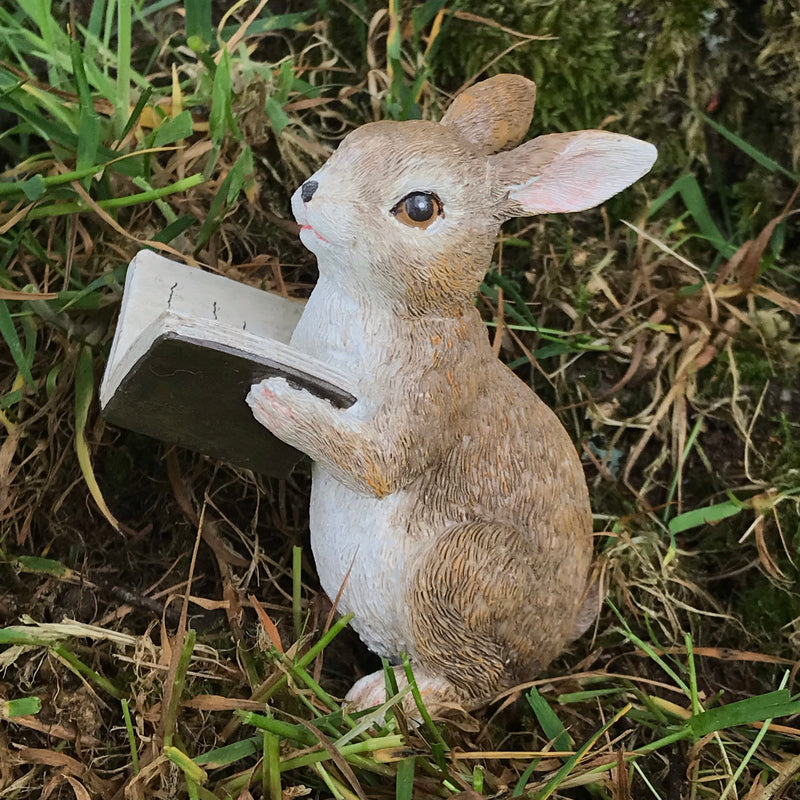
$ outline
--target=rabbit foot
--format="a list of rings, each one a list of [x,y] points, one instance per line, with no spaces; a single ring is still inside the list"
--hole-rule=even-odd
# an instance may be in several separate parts
[[[413,674],[423,702],[429,713],[445,706],[451,707],[459,702],[458,692],[452,684],[445,678],[428,674],[423,668],[416,666]],[[350,708],[356,712],[384,704],[387,700],[385,673],[381,670],[366,676],[357,681],[346,695],[345,699]],[[412,718],[419,718],[419,712],[413,694],[409,691],[402,700],[403,710]],[[393,667],[398,690],[403,691],[409,684],[403,666]]]

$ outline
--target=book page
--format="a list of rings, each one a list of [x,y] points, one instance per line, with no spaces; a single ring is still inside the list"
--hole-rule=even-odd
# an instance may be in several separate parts
[[[147,352],[157,337],[168,333],[235,349],[242,353],[277,361],[296,371],[307,372],[348,391],[346,378],[288,345],[293,330],[303,310],[303,305],[235,281],[169,260],[150,251],[140,251],[129,266],[117,329],[100,391],[101,406],[105,407],[125,376]]]

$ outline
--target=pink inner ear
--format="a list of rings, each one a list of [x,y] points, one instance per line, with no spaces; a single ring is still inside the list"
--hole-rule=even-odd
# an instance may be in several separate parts
[[[596,206],[636,181],[650,169],[656,157],[656,149],[648,143],[629,137],[598,131],[586,131],[568,140],[563,148],[538,175],[526,182],[510,188],[509,198],[521,205],[528,214],[576,212]]]

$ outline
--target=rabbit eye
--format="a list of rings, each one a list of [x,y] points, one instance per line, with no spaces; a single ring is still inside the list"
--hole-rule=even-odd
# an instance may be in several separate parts
[[[437,218],[444,216],[443,207],[440,199],[434,193],[418,191],[409,194],[402,199],[392,208],[391,212],[399,221],[408,226],[426,230]]]

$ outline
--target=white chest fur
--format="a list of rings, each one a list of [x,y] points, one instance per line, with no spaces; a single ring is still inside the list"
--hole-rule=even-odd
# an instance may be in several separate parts
[[[332,368],[338,369],[352,376],[354,383],[359,383],[367,363],[367,338],[365,334],[363,309],[352,296],[331,284],[329,280],[321,275],[318,283],[311,295],[292,336],[291,344],[312,356],[323,359]]]
[[[360,494],[341,484],[321,467],[314,464],[310,517],[312,547],[322,587],[333,601],[341,593],[337,609],[339,613],[357,612],[352,625],[369,648],[380,655],[395,656],[400,652],[414,650],[406,635],[402,579],[403,564],[409,556],[405,522],[397,512],[404,495],[399,492],[381,499]],[[350,375],[359,398],[353,412],[368,418],[380,398],[375,397],[375,370],[383,365],[383,349],[379,340],[386,329],[366,330],[363,305],[321,276],[308,302],[292,338],[292,345]]]
[[[324,589],[332,601],[342,591],[337,609],[339,613],[357,612],[352,625],[368,647],[379,655],[396,656],[402,651],[414,651],[406,633],[406,610],[402,607],[403,589],[403,565],[414,554],[407,551],[410,545],[403,522],[397,513],[404,494],[399,492],[381,499],[358,494],[339,483],[320,467],[314,466],[311,505],[311,542],[320,579]]]

